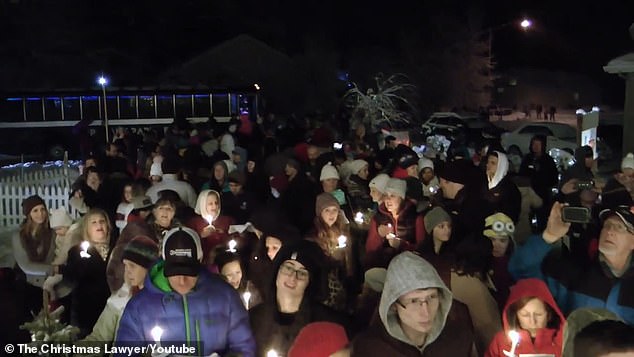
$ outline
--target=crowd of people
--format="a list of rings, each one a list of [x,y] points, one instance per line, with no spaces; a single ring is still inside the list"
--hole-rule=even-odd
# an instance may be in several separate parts
[[[88,156],[68,202],[81,216],[74,222],[67,207],[50,207],[37,195],[23,200],[24,222],[13,236],[14,274],[2,274],[24,285],[26,310],[36,312],[42,307],[42,290],[51,295],[51,309],[64,305],[63,321],[80,329],[78,344],[109,342],[121,346],[135,346],[154,341],[172,341],[195,347],[200,355],[283,356],[515,356],[530,354],[549,356],[607,356],[611,353],[634,353],[634,155],[628,154],[622,161],[621,170],[607,180],[597,177],[593,148],[584,146],[575,151],[576,163],[561,174],[548,153],[546,138],[535,135],[521,164],[515,168],[498,142],[487,142],[474,149],[455,141],[442,159],[433,151],[416,152],[407,144],[357,123],[347,136],[326,123],[283,124],[271,114],[258,120],[171,127],[163,133],[136,136],[121,128],[101,155]],[[588,215],[570,217],[570,207]]]

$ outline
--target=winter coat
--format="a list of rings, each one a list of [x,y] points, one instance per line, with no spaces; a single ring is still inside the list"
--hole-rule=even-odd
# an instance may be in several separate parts
[[[352,347],[352,356],[470,356],[473,351],[473,329],[463,306],[459,309],[453,306],[452,293],[446,286],[434,268],[426,261],[410,252],[405,252],[394,258],[388,269],[379,307],[380,322],[378,322],[365,333],[354,339]],[[404,333],[394,305],[401,296],[415,290],[437,288],[439,301],[435,318],[425,340],[423,346],[416,346]],[[452,306],[455,314],[450,317]]]
[[[520,341],[516,348],[516,355],[527,354],[550,354],[557,357],[561,356],[562,344],[562,339],[565,322],[565,318],[555,302],[548,288],[544,282],[538,279],[526,279],[518,281],[513,287],[503,313],[503,321],[504,329],[498,332],[492,341],[484,357],[505,357],[504,350],[511,351],[511,342],[508,336],[508,333],[512,328],[520,334]],[[524,297],[536,297],[553,309],[558,316],[549,318],[554,319],[558,318],[559,325],[551,328],[547,327],[538,330],[534,339],[532,339],[528,331],[522,329],[518,326],[513,327],[509,325],[508,316],[508,310],[511,305]]]
[[[530,153],[525,156],[522,161],[519,172],[519,176],[526,176],[530,177],[531,185],[535,192],[548,204],[552,193],[552,188],[557,186],[558,180],[558,172],[557,167],[553,159],[547,152],[547,138],[544,136],[536,135],[531,140],[529,147]],[[532,142],[540,139],[542,143],[543,153],[538,157],[532,150]]]
[[[488,186],[483,195],[484,199],[487,204],[486,211],[491,213],[500,212],[504,213],[511,218],[513,222],[517,222],[519,218],[521,207],[521,195],[515,183],[507,176],[509,165],[508,160],[505,154],[496,151],[498,157],[496,173],[493,177],[488,179]]]
[[[406,250],[415,250],[425,238],[425,234],[424,221],[422,216],[417,214],[415,205],[406,199],[403,203],[400,211],[398,215],[398,221],[394,219],[391,213],[387,211],[385,203],[381,203],[375,216],[371,219],[366,246],[365,268],[380,267],[386,268],[392,258],[399,253]],[[385,237],[380,237],[378,230],[378,226],[391,224],[397,237],[401,239],[401,243],[398,249],[392,248]]]
[[[550,254],[558,244],[549,244],[539,235],[532,235],[524,245],[517,247],[509,264],[509,270],[516,279],[535,277],[545,280],[561,310],[566,314],[580,307],[603,307],[613,312],[623,319],[628,324],[634,324],[634,259],[630,260],[629,266],[621,277],[616,277],[600,256],[595,256],[588,264],[566,254],[560,254],[556,251]]]
[[[542,198],[530,187],[526,187],[518,186],[521,196],[521,207],[519,219],[515,226],[514,239],[517,244],[523,244],[528,237],[528,236],[532,234],[530,212],[541,207],[543,203]]]
[[[255,357],[255,344],[245,308],[236,290],[220,278],[201,269],[194,289],[185,295],[180,295],[172,290],[163,272],[164,262],[160,261],[150,271],[144,283],[144,288],[129,301],[120,320],[115,346],[137,346],[154,341],[151,331],[155,325],[163,328],[162,341],[177,341],[202,350],[202,355],[207,356],[215,352],[221,355],[238,354],[245,357]]]
[[[76,327],[80,328],[80,338],[86,336],[92,329],[105,305],[110,293],[106,277],[106,269],[108,257],[104,260],[99,253],[95,246],[91,244],[86,252],[91,256],[85,258],[80,255],[82,249],[79,244],[69,250],[67,264],[60,266],[60,273],[69,281],[76,285],[71,294],[71,324]]]
[[[230,192],[222,193],[222,208],[224,214],[233,218],[236,224],[245,224],[248,220],[253,212],[259,207],[259,203],[253,193],[244,191],[236,195]]]
[[[256,341],[257,349],[257,356],[265,356],[268,350],[273,349],[280,355],[285,356],[302,328],[311,322],[322,321],[328,321],[337,323],[343,326],[347,326],[345,319],[334,311],[320,304],[310,302],[307,298],[303,299],[298,312],[294,313],[283,313],[278,310],[274,297],[255,307],[249,311],[250,321]]]
[[[221,244],[225,244],[228,240],[229,235],[228,232],[229,226],[234,224],[233,218],[227,216],[221,215],[213,220],[213,224],[217,231],[213,232],[207,237],[201,237],[202,246],[205,257],[217,246]],[[194,215],[186,224],[186,226],[196,231],[200,235],[209,224],[204,218],[198,215]]]

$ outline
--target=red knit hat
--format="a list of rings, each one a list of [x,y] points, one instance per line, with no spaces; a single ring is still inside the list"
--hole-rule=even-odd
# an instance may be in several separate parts
[[[288,357],[327,357],[336,352],[346,347],[349,341],[344,328],[340,325],[335,323],[322,321],[308,324],[302,329],[296,338],[288,353]]]

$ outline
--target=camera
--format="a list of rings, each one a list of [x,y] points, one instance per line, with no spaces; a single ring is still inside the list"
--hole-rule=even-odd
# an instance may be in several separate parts
[[[591,214],[589,209],[585,207],[577,207],[569,206],[563,208],[562,213],[562,219],[564,222],[577,223],[586,223],[590,222],[591,218]]]

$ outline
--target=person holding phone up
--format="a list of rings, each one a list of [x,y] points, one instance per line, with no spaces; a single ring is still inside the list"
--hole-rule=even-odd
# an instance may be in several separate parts
[[[634,262],[632,258],[634,247],[634,207],[622,206],[601,211],[599,215],[601,226],[598,245],[598,254],[593,257],[589,263],[583,262],[570,255],[562,254],[559,248],[561,240],[567,234],[571,223],[562,221],[562,211],[565,205],[556,201],[551,210],[546,230],[540,235],[532,235],[524,245],[517,248],[509,263],[509,270],[515,279],[532,278],[540,278],[545,281],[558,304],[565,314],[582,307],[601,307],[612,311],[629,324],[634,323]]]

